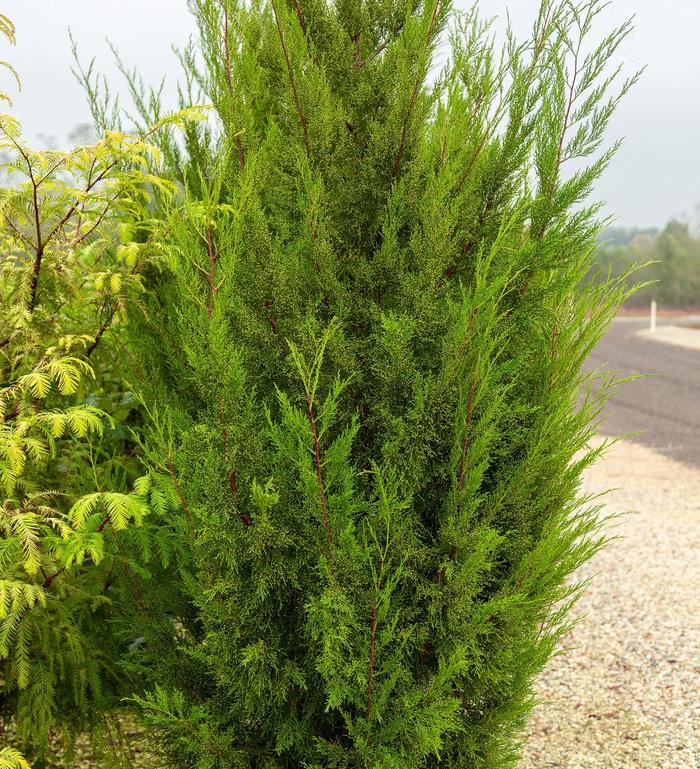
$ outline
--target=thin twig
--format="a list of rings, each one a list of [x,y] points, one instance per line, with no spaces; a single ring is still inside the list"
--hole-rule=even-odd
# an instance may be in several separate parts
[[[311,156],[311,150],[308,131],[308,122],[302,109],[295,78],[289,55],[276,6],[275,0],[271,0],[274,18],[285,60],[287,68],[294,100],[299,119],[302,126],[304,143],[308,158]]]
[[[391,180],[395,179],[398,173],[403,156],[405,151],[408,134],[408,127],[418,94],[422,80],[421,75],[417,76],[410,96],[407,111],[403,123],[402,132],[399,149],[392,165]],[[427,50],[432,37],[434,25],[437,18],[441,0],[436,0],[432,16],[427,31],[424,49]]]
[[[225,77],[231,101],[232,110],[234,106],[234,92],[229,35],[230,28],[228,10],[226,0],[220,0],[222,8],[224,21],[224,65]],[[245,157],[240,133],[237,133],[235,137],[236,146],[239,162],[239,168],[242,173],[245,168]]]
[[[374,50],[367,58],[359,62],[358,68],[361,68],[375,59],[383,52],[392,41],[403,29],[404,25],[403,19],[392,32],[386,36],[386,37]]]
[[[292,0],[299,23],[302,30],[306,35],[307,26],[306,22],[302,14],[301,8],[298,0]]]
[[[307,392],[306,399],[308,420],[312,429],[314,448],[314,455],[317,479],[325,536],[327,550],[330,562],[333,560],[333,553],[331,537],[331,532],[325,488],[322,471],[322,466],[318,434],[315,416],[311,399]]]
[[[86,358],[90,358],[90,357],[99,344],[105,332],[109,328],[114,317],[115,312],[114,311],[110,314],[109,318],[102,323],[93,341],[84,354]]]
[[[190,530],[190,534],[193,540],[195,539],[195,532],[193,523],[189,508],[187,503],[181,486],[172,461],[168,461],[166,466],[169,472],[177,493]]]
[[[374,601],[372,612],[371,632],[370,639],[369,664],[367,690],[367,720],[369,721],[371,715],[373,703],[373,688],[374,674],[375,654],[377,623],[377,614],[378,604],[376,600]]]
[[[207,311],[208,317],[211,317],[213,309],[216,290],[214,279],[214,272],[217,259],[214,249],[212,239],[212,229],[210,225],[207,229],[207,233],[206,240],[209,259],[208,284],[209,286],[209,299],[207,307]]]

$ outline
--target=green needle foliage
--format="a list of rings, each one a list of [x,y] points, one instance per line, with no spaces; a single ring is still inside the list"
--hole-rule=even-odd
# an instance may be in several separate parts
[[[623,282],[585,283],[601,224],[588,196],[615,151],[602,143],[617,102],[633,83],[608,68],[630,25],[597,40],[594,25],[604,7],[598,0],[544,0],[529,39],[520,43],[509,31],[501,48],[475,10],[459,15],[447,1],[196,0],[202,51],[182,54],[190,81],[215,104],[217,125],[193,129],[183,145],[163,139],[182,196],[162,206],[150,238],[160,247],[160,268],[148,270],[145,312],[133,312],[128,328],[132,377],[152,413],[143,446],[152,478],[171,483],[181,503],[172,521],[192,555],[171,582],[140,594],[151,607],[139,663],[158,686],[140,702],[172,767],[507,768],[517,761],[519,734],[533,701],[532,683],[571,620],[569,610],[584,586],[570,575],[604,543],[600,505],[580,492],[580,474],[600,453],[587,447],[615,379],[603,372],[584,376],[581,367],[626,293]],[[449,61],[435,74],[437,47],[448,39]],[[177,616],[162,609],[167,591],[177,596]]]

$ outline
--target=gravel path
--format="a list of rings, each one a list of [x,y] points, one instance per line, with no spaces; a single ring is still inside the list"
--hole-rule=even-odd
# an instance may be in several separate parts
[[[642,329],[637,334],[648,340],[682,347],[694,350],[700,350],[700,330],[697,326],[691,327],[686,327],[674,325],[666,325],[662,326],[658,326],[653,333],[648,329]]]
[[[697,769],[700,765],[700,615],[697,604],[700,582],[700,471],[658,454],[637,443],[619,443],[587,475],[584,486],[592,492],[617,487],[606,499],[611,510],[630,511],[614,532],[623,537],[598,555],[584,570],[598,575],[578,606],[578,613],[586,615],[564,640],[570,652],[554,659],[537,684],[543,703],[533,712],[522,769]]]

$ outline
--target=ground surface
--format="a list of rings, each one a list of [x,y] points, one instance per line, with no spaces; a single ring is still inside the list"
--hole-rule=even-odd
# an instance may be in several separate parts
[[[608,505],[615,511],[631,510],[614,532],[622,537],[595,558],[585,571],[599,574],[577,608],[586,615],[564,640],[570,652],[554,659],[539,681],[537,690],[545,703],[533,712],[522,769],[697,769],[700,765],[700,614],[696,608],[700,582],[700,472],[637,443],[619,443],[604,460],[589,471],[584,485],[593,492],[619,487],[608,495]]]
[[[637,332],[638,335],[650,341],[678,346],[697,351],[700,351],[700,326],[696,326],[662,325],[657,326],[653,331],[650,329],[644,329]]]
[[[648,327],[648,319],[624,318],[616,319],[609,332],[590,357],[588,367],[610,366],[622,376],[643,374],[651,376],[624,385],[608,408],[608,415],[603,432],[613,435],[635,432],[642,432],[634,441],[650,447],[665,455],[700,467],[700,351],[658,342],[639,335],[639,331]],[[692,316],[684,318],[673,318],[673,325],[691,325],[700,323],[700,317]]]

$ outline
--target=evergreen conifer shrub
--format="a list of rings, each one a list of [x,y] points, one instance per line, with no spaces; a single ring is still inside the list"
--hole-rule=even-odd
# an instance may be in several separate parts
[[[605,372],[582,373],[582,365],[627,292],[622,282],[581,283],[590,266],[599,230],[599,205],[585,202],[616,149],[602,146],[614,108],[636,78],[621,81],[609,63],[630,29],[627,23],[596,42],[594,28],[602,3],[544,0],[529,40],[520,43],[509,31],[501,48],[475,11],[457,14],[448,1],[196,0],[202,51],[183,54],[190,87],[200,86],[216,108],[216,125],[193,127],[183,147],[164,139],[164,150],[183,192],[148,226],[160,249],[160,269],[150,269],[145,312],[134,313],[129,324],[132,377],[151,414],[143,444],[152,477],[170,485],[181,512],[172,519],[190,554],[168,586],[144,589],[138,600],[150,606],[139,662],[156,683],[151,695],[139,700],[173,767],[474,767],[499,769],[516,763],[520,730],[533,701],[531,682],[553,652],[583,585],[570,575],[603,544],[601,507],[580,492],[580,474],[601,451],[587,446],[615,380]],[[438,45],[449,39],[448,62],[436,71]]]

